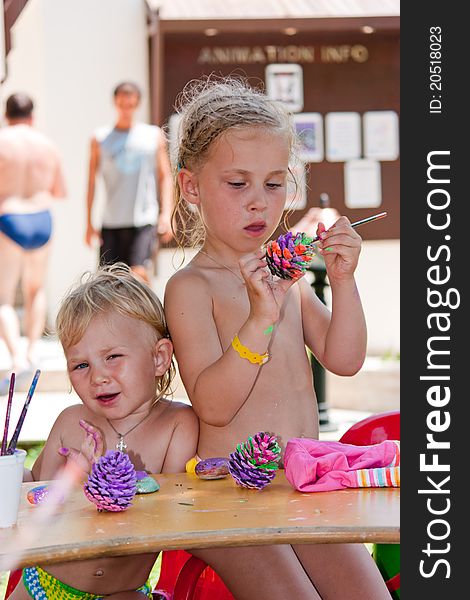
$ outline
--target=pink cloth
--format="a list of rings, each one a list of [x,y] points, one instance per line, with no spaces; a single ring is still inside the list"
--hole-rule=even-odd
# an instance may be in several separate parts
[[[304,492],[328,491],[354,487],[371,487],[400,486],[400,450],[399,442],[394,440],[387,440],[375,445],[359,446],[331,441],[322,441],[305,438],[293,438],[287,442],[284,459],[284,465],[286,478],[295,489]]]

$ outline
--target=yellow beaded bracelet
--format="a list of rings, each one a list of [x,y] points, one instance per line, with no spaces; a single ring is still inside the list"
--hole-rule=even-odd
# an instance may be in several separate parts
[[[239,339],[237,334],[232,341],[232,346],[234,350],[238,353],[241,358],[244,358],[254,364],[258,364],[262,365],[268,362],[270,357],[268,352],[263,354],[255,353],[251,351],[245,346],[241,343]]]

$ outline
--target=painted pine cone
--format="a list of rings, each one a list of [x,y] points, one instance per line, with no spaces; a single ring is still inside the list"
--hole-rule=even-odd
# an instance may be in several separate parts
[[[266,248],[266,258],[267,264],[272,274],[284,279],[299,279],[307,268],[315,253],[312,243],[313,239],[306,234],[299,232],[295,234],[289,231],[285,234],[280,235],[277,239],[268,242]]]
[[[260,432],[243,443],[237,445],[236,450],[230,454],[229,463],[229,469],[230,473],[235,480],[237,484],[243,487],[255,489],[262,489],[274,479],[277,470],[281,451],[276,436],[270,436],[268,433]]]
[[[97,462],[93,464],[92,470],[84,487],[84,492],[87,498],[96,505],[99,511],[111,511],[116,512],[125,510],[129,507],[136,492],[136,485],[137,479],[135,469],[127,454],[119,451],[107,451]]]

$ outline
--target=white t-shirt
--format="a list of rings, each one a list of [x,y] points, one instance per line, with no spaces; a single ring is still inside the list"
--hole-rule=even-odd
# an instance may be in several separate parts
[[[150,224],[156,225],[159,211],[156,169],[156,155],[160,131],[157,126],[140,123],[133,126],[128,130],[120,130],[113,127],[101,127],[95,133],[95,137],[100,146],[101,155],[100,170],[104,180],[107,197],[102,226],[107,228],[138,227]]]

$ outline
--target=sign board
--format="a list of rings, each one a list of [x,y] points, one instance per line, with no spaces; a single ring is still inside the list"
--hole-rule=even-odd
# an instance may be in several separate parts
[[[331,112],[326,115],[325,120],[326,154],[327,160],[331,162],[337,162],[358,159],[361,157],[361,118],[358,112]]]
[[[306,162],[322,162],[324,158],[323,119],[321,113],[299,113],[294,115],[294,123],[296,131],[300,144],[300,159]]]
[[[304,101],[303,92],[303,74],[302,67],[297,64],[271,64],[266,67],[265,73],[266,85],[266,92],[269,98],[283,103],[292,112],[300,112],[303,108]]]
[[[347,161],[344,166],[345,204],[348,208],[369,208],[378,207],[382,204],[381,181],[380,162],[362,158],[361,160]]]
[[[370,111],[363,114],[364,154],[366,158],[384,161],[392,161],[397,159],[399,155],[399,127],[398,116],[395,111]]]

